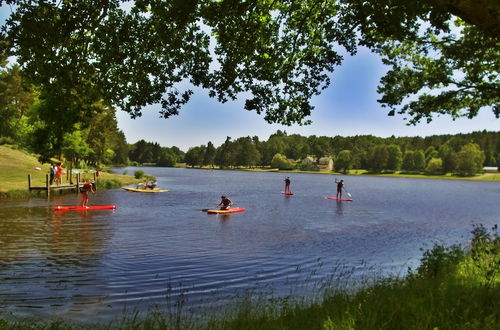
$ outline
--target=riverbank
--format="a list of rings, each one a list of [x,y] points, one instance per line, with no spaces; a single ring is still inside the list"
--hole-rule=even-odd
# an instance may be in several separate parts
[[[404,278],[399,277],[371,279],[359,284],[358,289],[324,286],[316,298],[305,301],[295,301],[289,297],[274,298],[243,296],[237,298],[224,309],[218,308],[208,312],[202,317],[194,317],[184,310],[181,301],[173,302],[176,306],[166,310],[154,309],[144,316],[133,312],[124,312],[121,320],[117,320],[104,324],[83,323],[79,325],[68,320],[44,319],[17,320],[0,314],[0,328],[11,329],[167,329],[256,329],[443,329],[497,329],[500,321],[500,239],[496,225],[490,231],[480,225],[474,227],[469,247],[436,245],[424,253],[417,268],[409,270]]]
[[[30,154],[25,151],[17,149],[7,145],[0,145],[0,198],[16,198],[28,196],[38,193],[30,193],[28,189],[28,175],[31,175],[33,186],[45,186],[46,175],[49,173],[50,164],[40,164],[37,159],[36,155]],[[127,175],[112,174],[101,170],[98,182],[98,188],[116,188],[124,185],[133,184],[139,181],[132,176]],[[79,171],[84,179],[89,179],[93,178],[93,172],[85,169],[80,169]],[[63,176],[63,184],[67,177]]]

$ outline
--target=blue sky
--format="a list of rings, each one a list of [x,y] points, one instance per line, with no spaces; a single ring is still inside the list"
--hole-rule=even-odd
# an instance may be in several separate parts
[[[346,57],[343,65],[332,74],[332,85],[312,100],[315,108],[310,118],[314,123],[307,126],[294,125],[289,127],[275,124],[268,124],[261,115],[243,109],[244,99],[222,104],[208,97],[206,91],[196,90],[190,102],[181,109],[180,115],[165,119],[159,118],[159,105],[145,109],[141,118],[133,120],[123,111],[119,111],[117,116],[120,128],[124,132],[129,143],[134,143],[141,139],[168,147],[176,146],[185,151],[190,147],[206,144],[210,141],[216,146],[222,144],[227,136],[234,138],[257,135],[261,140],[267,140],[270,135],[280,129],[292,134],[327,136],[348,136],[369,134],[382,137],[394,136],[427,136],[437,134],[446,134],[465,133],[482,130],[496,131],[500,129],[500,120],[496,119],[491,110],[484,110],[475,119],[459,119],[454,121],[448,116],[437,117],[429,125],[425,121],[415,126],[408,126],[402,115],[391,117],[387,116],[388,110],[383,108],[376,100],[381,97],[375,92],[379,81],[386,69],[378,57],[366,49],[362,49],[355,57]]]

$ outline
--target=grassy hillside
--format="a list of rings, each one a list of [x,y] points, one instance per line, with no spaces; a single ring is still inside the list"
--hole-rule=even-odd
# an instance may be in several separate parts
[[[7,145],[0,145],[0,193],[5,193],[20,190],[28,190],[28,174],[31,174],[33,186],[40,186],[45,185],[46,176],[49,172],[50,164],[40,164],[37,159],[37,155],[30,154],[22,150],[19,150]],[[114,180],[118,181],[123,185],[131,184],[137,181],[132,176],[111,174],[103,171],[101,178],[104,180]],[[63,184],[66,178],[63,177]]]

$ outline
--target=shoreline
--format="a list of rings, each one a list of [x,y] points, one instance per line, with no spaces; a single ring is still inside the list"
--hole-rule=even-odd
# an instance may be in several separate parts
[[[343,173],[331,171],[315,171],[293,170],[283,170],[267,168],[225,168],[197,167],[175,166],[175,168],[197,169],[206,170],[236,171],[259,172],[285,173],[288,174],[313,174],[324,175],[347,176],[364,176],[377,177],[400,178],[426,179],[449,180],[477,181],[500,182],[500,172],[496,173],[486,173],[480,174],[470,177],[455,176],[450,174],[440,175],[412,174],[410,173],[374,173],[363,170],[351,170],[347,173]]]

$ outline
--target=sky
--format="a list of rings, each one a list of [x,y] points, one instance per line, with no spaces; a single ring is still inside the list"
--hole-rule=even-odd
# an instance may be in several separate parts
[[[233,139],[245,136],[258,136],[260,140],[266,140],[279,129],[289,134],[328,136],[337,136],[372,135],[382,137],[397,136],[427,136],[439,134],[447,134],[466,133],[483,130],[496,131],[500,130],[500,120],[495,118],[491,110],[485,109],[474,119],[458,119],[453,121],[450,116],[436,117],[429,125],[425,120],[415,126],[408,126],[402,115],[387,116],[388,110],[375,101],[381,97],[376,90],[380,79],[387,69],[377,56],[366,49],[361,49],[355,57],[345,57],[343,64],[331,75],[332,83],[321,95],[313,98],[312,103],[315,107],[311,116],[312,124],[305,126],[284,126],[276,124],[268,124],[262,116],[252,111],[244,110],[244,98],[222,104],[215,99],[209,98],[206,91],[196,89],[189,103],[182,108],[179,115],[164,119],[159,116],[160,104],[144,109],[142,118],[130,119],[127,113],[118,110],[117,116],[119,127],[125,134],[128,143],[134,143],[141,139],[151,142],[158,142],[161,146],[168,147],[176,146],[185,151],[194,146],[205,145],[210,141],[217,147],[223,143],[228,135]]]
[[[398,136],[428,136],[438,134],[447,134],[466,133],[483,130],[496,131],[500,130],[500,120],[495,118],[491,110],[486,109],[473,119],[464,118],[453,121],[450,116],[436,117],[429,125],[425,120],[415,126],[408,126],[402,115],[387,116],[388,110],[382,107],[376,100],[380,98],[376,91],[380,79],[387,69],[376,55],[365,49],[361,49],[356,56],[346,56],[342,65],[337,68],[331,75],[332,84],[318,96],[313,97],[312,103],[316,108],[308,119],[312,120],[312,124],[305,126],[285,126],[267,123],[261,115],[244,109],[244,98],[222,104],[215,99],[209,98],[206,90],[195,89],[190,101],[180,110],[180,114],[167,119],[161,118],[159,114],[162,105],[153,105],[144,109],[142,117],[133,119],[124,111],[117,110],[118,127],[124,132],[128,143],[134,143],[141,139],[151,142],[157,142],[164,147],[176,146],[185,151],[192,147],[206,144],[210,141],[216,146],[222,145],[228,135],[233,139],[245,136],[258,136],[260,140],[266,140],[279,129],[289,134],[300,134],[304,136],[337,136],[372,135],[381,137]],[[4,5],[0,7],[0,24],[10,15],[10,8]]]

